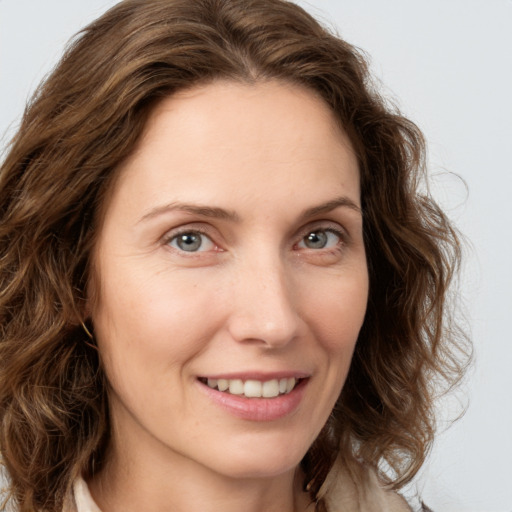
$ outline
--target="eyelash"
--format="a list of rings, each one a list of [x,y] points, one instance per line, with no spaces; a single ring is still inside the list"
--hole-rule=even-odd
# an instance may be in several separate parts
[[[170,233],[163,238],[163,244],[171,247],[183,255],[190,257],[196,256],[201,253],[210,251],[187,251],[178,247],[174,247],[170,244],[181,236],[188,235],[198,235],[204,239],[205,238],[212,244],[216,252],[223,252],[221,248],[215,243],[207,230],[194,227]],[[303,231],[298,242],[293,245],[295,249],[299,244],[303,243],[308,236],[315,233],[323,233],[334,234],[338,239],[338,241],[334,247],[313,249],[305,247],[304,250],[310,250],[314,252],[318,252],[322,251],[327,252],[339,251],[347,242],[347,235],[344,230],[331,227],[321,226],[307,229]],[[204,240],[200,246],[200,247],[204,244]]]
[[[346,233],[339,229],[336,229],[332,227],[316,227],[308,230],[306,232],[300,239],[300,241],[293,247],[304,242],[309,235],[321,233],[334,234],[338,239],[338,240],[334,247],[324,247],[318,248],[317,251],[327,251],[340,250],[341,246],[345,245],[346,241]],[[308,248],[314,251],[316,251],[316,249]]]
[[[203,238],[207,238],[216,250],[221,251],[212,239],[212,237],[208,234],[207,230],[203,230],[198,228],[189,228],[177,232],[173,232],[163,238],[163,244],[172,247],[171,243],[175,240],[178,240],[180,236],[189,235],[199,235]],[[199,253],[205,252],[207,251],[187,251],[182,249],[178,247],[173,247],[175,250],[188,256],[193,256]],[[201,246],[204,242],[202,240]]]

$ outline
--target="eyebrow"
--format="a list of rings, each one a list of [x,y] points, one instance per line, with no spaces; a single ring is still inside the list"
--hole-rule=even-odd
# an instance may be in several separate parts
[[[362,214],[361,208],[353,201],[349,197],[345,196],[341,196],[327,202],[314,207],[308,209],[303,212],[300,217],[302,221],[321,214],[327,213],[339,207],[345,207],[355,211],[356,212]]]
[[[179,211],[209,218],[213,218],[235,222],[239,222],[240,218],[236,212],[227,210],[222,208],[207,206],[176,202],[161,206],[152,209],[141,218],[138,222],[141,222],[149,220],[162,214],[174,211]]]
[[[212,218],[234,222],[240,222],[240,217],[236,212],[217,207],[177,202],[166,204],[152,209],[141,218],[138,223],[147,221],[163,214],[175,211],[179,211],[208,218]],[[302,221],[314,216],[329,212],[339,207],[346,207],[355,211],[361,214],[361,209],[356,203],[346,196],[342,196],[321,204],[307,209],[299,216]]]

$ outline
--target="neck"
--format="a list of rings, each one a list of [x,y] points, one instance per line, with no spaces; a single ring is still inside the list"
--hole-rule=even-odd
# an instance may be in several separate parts
[[[307,494],[302,491],[302,473],[300,468],[293,468],[281,474],[261,477],[250,476],[237,478],[220,474],[187,458],[173,452],[146,450],[138,450],[135,454],[129,450],[111,449],[108,463],[103,470],[88,482],[91,493],[102,512],[133,512],[143,510],[147,512],[240,512],[313,512],[314,508]]]

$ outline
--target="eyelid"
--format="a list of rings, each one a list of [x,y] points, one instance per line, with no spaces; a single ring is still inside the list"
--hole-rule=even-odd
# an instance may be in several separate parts
[[[191,233],[197,233],[208,238],[215,247],[214,251],[222,252],[223,248],[216,241],[217,235],[217,231],[208,224],[198,223],[189,223],[173,228],[166,232],[161,238],[162,245],[168,246],[173,239],[182,234]],[[349,233],[339,222],[331,220],[317,220],[311,222],[300,229],[295,236],[296,241],[294,247],[304,239],[309,234],[317,230],[327,231],[336,234],[340,239],[340,245],[346,245],[349,241]],[[183,253],[187,256],[192,256],[209,251],[188,252],[175,249],[181,253]],[[320,251],[323,249],[315,249],[314,251]]]
[[[213,230],[210,226],[201,224],[191,223],[192,224],[187,224],[173,228],[165,233],[161,238],[161,244],[170,247],[170,242],[178,236],[189,233],[196,233],[208,238],[213,245],[215,251],[222,251],[222,249],[214,239]],[[188,253],[186,251],[182,251],[176,248],[172,248],[180,253],[190,257],[202,253],[209,252],[211,251],[192,251]]]
[[[326,257],[332,258],[336,257],[336,262],[350,243],[350,237],[348,232],[343,225],[336,221],[328,219],[311,222],[300,229],[297,235],[297,240],[293,245],[293,249],[295,254],[308,258],[313,258],[313,261],[320,261],[325,262]],[[322,231],[334,234],[337,238],[336,242],[326,245],[328,246],[315,248],[306,246],[305,239],[310,233]]]
[[[337,222],[329,220],[319,220],[311,223],[300,229],[297,235],[299,241],[312,232],[319,230],[327,231],[332,232],[338,235],[343,243],[348,242],[349,236],[348,231],[341,225]]]

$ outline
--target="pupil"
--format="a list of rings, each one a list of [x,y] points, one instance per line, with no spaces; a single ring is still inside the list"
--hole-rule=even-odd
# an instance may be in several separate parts
[[[196,234],[190,233],[180,235],[177,241],[177,244],[182,250],[190,252],[195,251],[200,248],[202,242],[200,237]]]
[[[327,234],[321,231],[319,232],[313,232],[307,235],[306,240],[306,245],[310,248],[324,248],[327,243]]]

